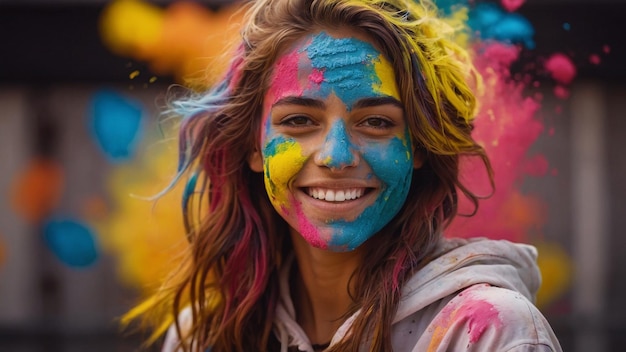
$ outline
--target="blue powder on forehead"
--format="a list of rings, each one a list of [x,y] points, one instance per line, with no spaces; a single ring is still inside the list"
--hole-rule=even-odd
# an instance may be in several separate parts
[[[373,87],[382,84],[375,71],[374,61],[379,60],[380,54],[371,44],[355,38],[334,38],[322,31],[313,37],[310,45],[304,49],[310,61],[312,67],[321,71],[324,78],[319,88],[322,95],[327,96],[333,92],[351,109],[354,102],[361,98],[381,95],[374,91]]]

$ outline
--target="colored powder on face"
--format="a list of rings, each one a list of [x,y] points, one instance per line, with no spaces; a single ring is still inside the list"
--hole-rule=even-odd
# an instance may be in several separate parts
[[[302,94],[303,90],[298,79],[298,67],[301,54],[295,51],[281,57],[277,62],[275,66],[271,82],[272,82],[269,92],[275,99],[266,99],[266,103],[272,104],[276,102],[275,100],[281,97],[290,95],[299,96]],[[265,111],[269,111],[269,108]]]
[[[321,239],[319,229],[310,222],[302,210],[301,205],[294,200],[293,199],[293,203],[295,207],[295,210],[298,221],[298,226],[297,230],[304,239],[310,244],[314,247],[322,249],[326,249],[328,245],[325,241]]]
[[[559,53],[555,53],[547,60],[544,66],[545,68],[558,83],[565,84],[569,84],[573,80],[576,75],[576,68],[570,59],[566,55]]]
[[[270,140],[266,145],[263,151],[265,182],[266,189],[271,201],[277,210],[285,208],[289,183],[300,170],[306,159],[302,154],[302,150],[299,144],[290,139],[279,136]]]
[[[374,92],[374,87],[382,84],[375,71],[374,62],[378,60],[380,53],[370,44],[354,38],[334,38],[323,32],[313,37],[310,45],[305,50],[313,68],[325,73],[318,92],[322,97],[326,97],[333,93],[351,110],[353,103],[364,96],[372,96]]]
[[[413,169],[413,158],[411,144],[406,142],[409,138],[407,129],[404,141],[396,137],[389,141],[388,145],[382,145],[378,143],[363,147],[360,152],[363,158],[371,167],[375,176],[382,182],[381,192],[373,204],[367,208],[354,221],[337,220],[328,224],[332,230],[332,237],[329,247],[335,250],[353,250],[383,228],[399,211],[406,200],[410,187]]]
[[[320,152],[320,157],[328,167],[340,169],[346,166],[351,165],[354,161],[353,147],[351,144],[350,139],[347,133],[345,123],[343,119],[338,119],[331,128],[327,136],[322,149]]]
[[[407,129],[404,138],[397,137],[384,141],[371,141],[369,145],[353,145],[344,120],[340,119],[330,127],[318,156],[329,167],[340,168],[353,164],[357,152],[371,166],[374,176],[380,180],[380,193],[374,203],[355,219],[332,219],[306,218],[311,216],[293,196],[290,184],[301,170],[309,156],[303,156],[300,146],[293,139],[274,132],[268,116],[265,121],[263,140],[267,141],[263,150],[266,189],[275,208],[312,246],[339,251],[354,249],[381,229],[395,216],[404,203],[410,186],[413,162],[412,149]],[[274,102],[286,96],[301,96],[324,101],[332,94],[336,95],[349,111],[355,102],[362,98],[392,96],[399,100],[394,73],[390,63],[369,43],[353,38],[334,38],[322,32],[307,39],[279,60],[266,101]],[[266,115],[271,109],[267,106]]]
[[[374,61],[374,70],[377,77],[381,84],[374,84],[373,89],[378,93],[382,95],[387,96],[394,97],[400,101],[401,100],[398,92],[394,74],[393,69],[391,65],[382,54],[380,54],[378,60]]]
[[[309,76],[309,81],[319,86],[322,82],[323,82],[324,78],[323,72],[318,69],[314,69],[310,75]]]

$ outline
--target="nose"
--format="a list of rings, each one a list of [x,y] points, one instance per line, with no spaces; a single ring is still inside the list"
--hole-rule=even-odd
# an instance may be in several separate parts
[[[358,157],[352,144],[346,128],[345,122],[341,119],[338,119],[331,127],[325,139],[323,144],[315,157],[315,161],[317,165],[329,167],[330,169],[337,170],[341,170],[347,167],[356,166],[358,163]]]

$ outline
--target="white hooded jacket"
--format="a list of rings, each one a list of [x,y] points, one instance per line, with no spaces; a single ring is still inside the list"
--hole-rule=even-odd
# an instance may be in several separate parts
[[[558,341],[547,321],[532,303],[541,281],[536,261],[537,252],[533,246],[485,239],[448,239],[441,242],[435,259],[420,270],[405,284],[401,300],[392,324],[392,345],[395,352],[424,351],[561,351]],[[288,290],[288,272],[284,272],[281,278],[281,301],[277,311],[276,332],[282,344],[282,351],[296,350],[287,346],[296,346],[299,351],[314,352],[306,335],[295,320],[295,312]],[[338,329],[331,341],[331,346],[343,338],[358,312]]]
[[[537,252],[533,246],[485,239],[446,239],[441,242],[435,259],[420,270],[404,285],[402,297],[392,324],[392,344],[394,352],[469,351],[561,351],[558,341],[547,321],[532,302],[541,280],[536,261]],[[295,311],[289,291],[289,262],[281,274],[281,296],[274,323],[276,335],[281,343],[281,352],[294,351],[314,352],[313,348],[307,336],[296,321]],[[331,346],[341,340],[349,329],[358,312],[343,323],[331,340]],[[174,351],[178,340],[174,331],[170,329],[163,348],[164,352]],[[183,326],[189,318],[189,312],[183,312],[179,318]]]

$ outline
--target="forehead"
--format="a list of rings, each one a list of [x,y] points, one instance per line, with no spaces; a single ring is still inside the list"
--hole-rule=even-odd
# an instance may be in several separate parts
[[[396,82],[391,65],[381,52],[365,36],[352,32],[344,33],[321,31],[306,36],[298,40],[279,57],[275,65],[270,89],[275,96],[294,95],[298,96],[308,93],[320,94],[324,97],[331,93],[335,93],[342,101],[349,103],[362,96],[392,96],[397,98]]]

